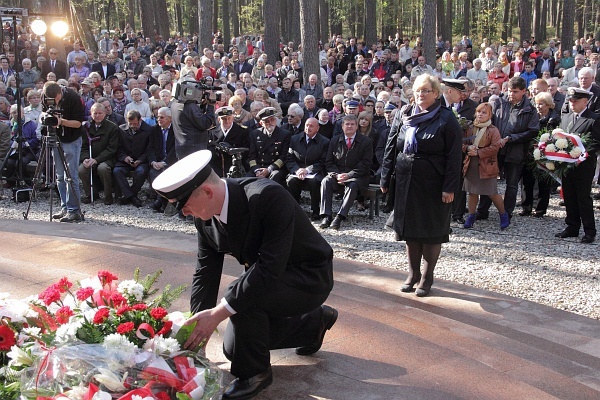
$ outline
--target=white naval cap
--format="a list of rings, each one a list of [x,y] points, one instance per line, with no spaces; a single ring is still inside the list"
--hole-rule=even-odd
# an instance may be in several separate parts
[[[168,168],[157,177],[153,182],[152,187],[156,190],[158,194],[170,201],[176,201],[178,210],[182,209],[194,190],[200,186],[208,177],[212,171],[209,164],[211,159],[212,153],[208,150],[200,150],[185,157]]]

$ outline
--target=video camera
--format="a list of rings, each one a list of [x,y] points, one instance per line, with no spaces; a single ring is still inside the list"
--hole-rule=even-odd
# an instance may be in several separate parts
[[[249,150],[250,149],[242,147],[238,148],[234,147],[228,143],[226,142],[220,142],[215,145],[215,149],[220,152],[231,156],[241,154]]]
[[[56,108],[57,105],[54,98],[50,98],[43,95],[42,98],[42,102],[44,111],[41,115],[40,119],[43,126],[50,127],[55,127],[59,124],[58,118],[62,116],[63,110]],[[52,133],[57,134],[52,130],[48,129],[48,131],[51,135]]]
[[[204,102],[209,102],[221,101],[221,93],[216,93],[216,99],[212,100],[210,98],[211,92],[221,90],[221,86],[213,86],[209,85],[205,78],[200,81],[188,80],[181,82],[179,82],[173,85],[172,94],[173,98],[180,102],[194,101],[198,103]]]

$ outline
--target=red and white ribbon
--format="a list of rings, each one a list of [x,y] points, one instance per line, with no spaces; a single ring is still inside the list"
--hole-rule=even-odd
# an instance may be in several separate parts
[[[565,152],[560,152],[559,150],[551,152],[547,150],[547,144],[542,142],[538,143],[538,148],[544,150],[544,154],[546,159],[553,161],[571,163],[576,163],[578,164],[586,160],[588,155],[586,151],[583,143],[580,136],[562,131],[558,132],[553,132],[553,138],[559,139],[563,138],[571,142],[574,147],[579,147],[581,150],[581,154],[577,158],[573,158],[569,153]],[[555,148],[557,146],[554,144]]]

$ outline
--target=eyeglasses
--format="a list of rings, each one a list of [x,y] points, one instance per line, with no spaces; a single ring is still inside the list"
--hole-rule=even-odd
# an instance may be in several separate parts
[[[414,93],[419,94],[429,94],[435,92],[432,90],[422,89],[421,89],[414,90]]]

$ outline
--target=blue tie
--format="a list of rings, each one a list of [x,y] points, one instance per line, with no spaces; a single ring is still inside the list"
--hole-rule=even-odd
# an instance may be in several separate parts
[[[167,146],[166,148],[168,133],[169,129],[162,129],[163,137],[163,145],[162,158],[165,159],[167,154]]]

